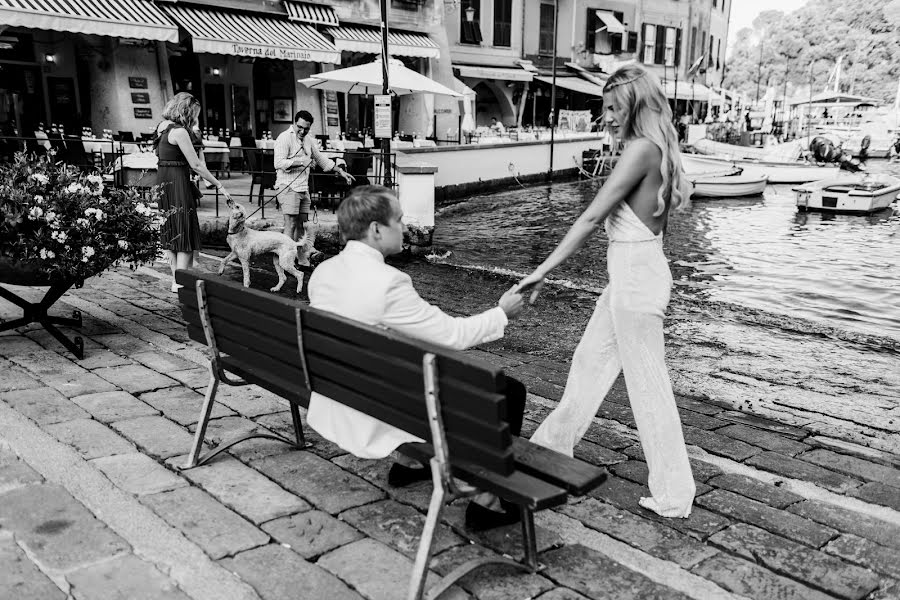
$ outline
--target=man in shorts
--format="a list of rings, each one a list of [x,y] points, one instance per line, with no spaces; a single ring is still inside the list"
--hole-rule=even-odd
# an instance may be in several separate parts
[[[322,155],[312,137],[307,135],[315,118],[307,111],[301,110],[295,114],[294,125],[279,135],[274,146],[274,165],[277,174],[275,188],[280,191],[279,199],[284,219],[284,234],[296,241],[300,238],[301,226],[305,231],[311,207],[311,200],[309,192],[309,175],[314,161],[325,172],[333,171],[339,175],[350,185],[355,179],[332,160]]]

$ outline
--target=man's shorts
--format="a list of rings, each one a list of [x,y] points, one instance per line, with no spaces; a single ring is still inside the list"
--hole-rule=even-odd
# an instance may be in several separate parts
[[[311,198],[309,192],[305,191],[300,192],[290,191],[285,193],[281,202],[281,210],[283,215],[300,215],[302,221],[307,221],[311,206]]]

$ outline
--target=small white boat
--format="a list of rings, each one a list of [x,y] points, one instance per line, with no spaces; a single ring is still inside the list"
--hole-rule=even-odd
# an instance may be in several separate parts
[[[693,185],[692,197],[697,198],[724,198],[754,196],[762,194],[767,186],[767,177],[763,175],[755,175],[735,174],[737,175],[715,176],[702,175],[694,176],[688,175],[687,177]]]
[[[900,192],[900,178],[888,175],[861,174],[842,178],[821,181],[794,188],[796,195],[796,205],[800,211],[816,211],[853,214],[867,214],[888,208]]]
[[[767,176],[769,184],[805,183],[820,180],[834,178],[839,175],[839,167],[835,165],[818,165],[806,163],[794,162],[765,161],[750,159],[730,159],[725,157],[709,156],[701,156],[683,154],[682,159],[686,173],[696,172],[721,170],[732,164],[741,169],[744,175]]]

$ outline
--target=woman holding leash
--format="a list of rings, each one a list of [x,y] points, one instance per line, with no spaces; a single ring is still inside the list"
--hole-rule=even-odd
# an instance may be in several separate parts
[[[607,126],[626,143],[612,174],[583,214],[579,217],[558,246],[536,270],[520,282],[518,289],[532,288],[531,303],[535,301],[548,274],[578,250],[603,223],[609,239],[608,256],[609,281],[575,351],[562,400],[532,436],[531,441],[571,456],[576,443],[581,439],[619,373],[624,370],[627,389],[649,471],[650,496],[639,500],[643,507],[665,517],[689,517],[696,490],[664,356],[663,316],[669,300],[672,280],[662,243],[669,211],[687,201],[676,131],[665,95],[657,78],[639,65],[625,65],[610,76],[603,92]]]
[[[161,210],[175,209],[161,228],[161,242],[167,251],[173,276],[172,291],[177,292],[179,286],[174,282],[175,270],[194,267],[201,245],[197,210],[202,193],[189,177],[192,171],[215,186],[228,199],[232,198],[219,180],[212,175],[198,156],[201,141],[192,133],[197,126],[201,103],[189,93],[179,92],[164,106],[163,121],[157,126],[156,152],[159,158],[157,182],[161,187],[158,203]]]

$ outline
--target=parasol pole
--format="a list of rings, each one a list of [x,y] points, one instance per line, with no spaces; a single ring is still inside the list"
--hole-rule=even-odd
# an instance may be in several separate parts
[[[554,0],[553,41],[551,92],[550,137],[549,160],[549,167],[546,180],[551,181],[553,176],[554,145],[555,139],[556,117],[556,85],[557,71],[556,67],[557,57],[557,40],[558,0]]]
[[[387,0],[380,0],[381,20],[382,64],[383,87],[382,90],[383,95],[390,95],[389,76],[389,63],[390,57],[388,53],[388,19]],[[391,137],[381,140],[383,179],[383,183],[385,187],[391,188],[393,184],[390,159],[390,147]],[[393,132],[393,112],[391,109],[391,135]]]

